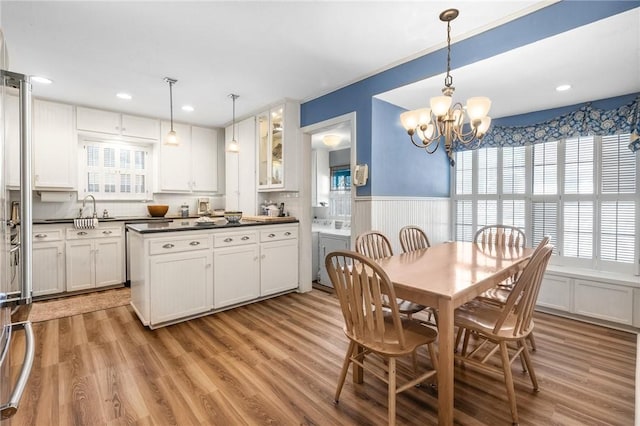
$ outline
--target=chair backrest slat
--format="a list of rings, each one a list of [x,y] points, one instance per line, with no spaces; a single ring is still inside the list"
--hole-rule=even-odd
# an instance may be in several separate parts
[[[523,231],[517,227],[506,225],[489,225],[481,228],[475,233],[474,240],[475,242],[483,245],[505,247],[526,247],[526,237]]]
[[[402,249],[404,253],[430,247],[430,242],[426,234],[420,227],[412,225],[403,227],[400,231],[399,236]]]
[[[374,260],[386,257],[392,256],[393,252],[391,244],[387,237],[382,233],[378,231],[368,231],[358,235],[356,238],[355,245],[356,251],[361,254]]]

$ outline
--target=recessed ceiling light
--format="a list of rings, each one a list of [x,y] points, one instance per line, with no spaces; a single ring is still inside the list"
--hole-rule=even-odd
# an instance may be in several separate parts
[[[570,84],[563,84],[556,87],[556,91],[563,92],[561,91],[566,91],[572,88]]]
[[[182,105],[182,110],[185,111],[190,112],[194,111],[194,107],[190,105],[184,105],[183,107]]]
[[[45,77],[39,76],[31,76],[31,81],[42,84],[51,84],[52,82],[52,80]]]
[[[117,97],[124,100],[131,100],[132,98],[132,96],[130,94],[122,92],[116,94]]]

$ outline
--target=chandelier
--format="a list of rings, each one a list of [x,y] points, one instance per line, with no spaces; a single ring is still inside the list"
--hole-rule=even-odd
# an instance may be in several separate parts
[[[430,98],[430,108],[422,108],[405,112],[400,115],[401,122],[410,137],[411,142],[417,147],[422,148],[429,154],[435,153],[443,139],[444,144],[451,166],[455,165],[452,149],[453,142],[467,145],[482,139],[490,126],[491,118],[487,116],[491,105],[491,100],[486,97],[473,97],[468,99],[464,108],[460,102],[453,103],[452,97],[455,90],[450,72],[451,44],[450,32],[451,28],[450,22],[456,18],[460,12],[456,9],[447,9],[439,15],[440,20],[447,23],[447,71],[445,79],[445,86],[442,90],[442,95]],[[419,141],[414,140],[414,135],[418,137]],[[468,119],[468,124],[464,124]]]

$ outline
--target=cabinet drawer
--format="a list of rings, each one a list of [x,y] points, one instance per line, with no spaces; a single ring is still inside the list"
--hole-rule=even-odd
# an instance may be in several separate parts
[[[282,240],[298,238],[298,227],[290,227],[288,228],[270,229],[261,231],[261,242],[265,242]]]
[[[104,227],[106,228],[86,229],[76,229],[74,228],[66,230],[66,239],[69,240],[78,239],[97,238],[116,237],[120,237],[122,234],[122,227]]]
[[[210,249],[210,238],[205,235],[195,235],[188,238],[178,238],[157,240],[149,242],[149,251],[150,255],[167,254],[177,252],[192,251],[206,249]]]
[[[61,241],[63,238],[63,229],[38,229],[34,227],[33,232],[33,242],[40,242]]]
[[[226,233],[216,234],[214,237],[214,247],[218,248],[219,247],[235,246],[249,244],[253,244],[257,243],[258,239],[257,234],[254,230],[249,232],[240,232]]]

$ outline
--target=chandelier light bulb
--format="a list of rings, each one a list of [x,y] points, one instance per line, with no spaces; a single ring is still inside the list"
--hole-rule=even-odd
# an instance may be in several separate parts
[[[414,130],[418,125],[418,117],[417,110],[411,110],[409,111],[403,112],[400,116],[401,123],[405,129],[409,134],[413,134]]]
[[[431,109],[436,117],[442,117],[446,115],[452,103],[452,97],[443,95],[442,96],[438,96],[430,98],[430,103]]]
[[[486,97],[472,97],[467,100],[466,106],[466,110],[469,117],[471,121],[479,120],[487,116],[491,105],[490,99]]]

